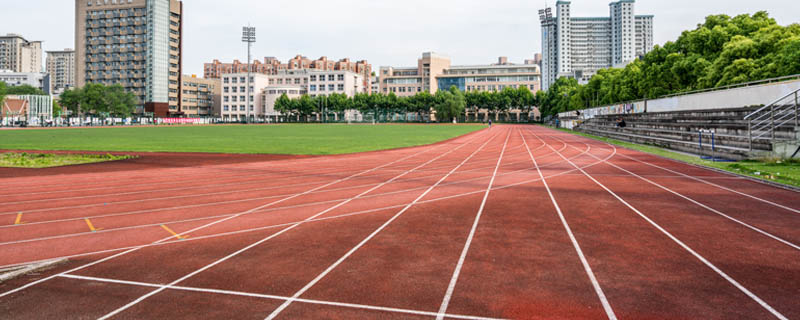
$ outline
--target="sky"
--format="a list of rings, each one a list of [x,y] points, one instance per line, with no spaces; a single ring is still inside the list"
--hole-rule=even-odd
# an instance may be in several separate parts
[[[334,59],[368,60],[376,71],[381,66],[415,66],[422,52],[431,51],[450,56],[454,65],[486,64],[495,62],[499,56],[507,56],[510,62],[520,63],[541,50],[541,35],[537,10],[555,4],[555,0],[326,0],[184,0],[184,73],[202,75],[203,63],[218,59],[226,63],[236,59],[246,61],[246,47],[241,41],[241,27],[248,23],[257,28],[257,42],[253,47],[253,59],[275,56],[284,62],[298,54],[314,59],[324,56]],[[800,0],[636,0],[635,14],[654,14],[654,42],[659,45],[676,39],[682,31],[695,28],[707,15],[716,14],[734,15],[765,10],[782,25],[800,22]],[[0,34],[17,33],[29,40],[42,40],[44,50],[58,50],[74,47],[74,0],[37,0],[15,1],[6,0],[0,13]],[[572,0],[572,16],[608,16],[608,0]]]

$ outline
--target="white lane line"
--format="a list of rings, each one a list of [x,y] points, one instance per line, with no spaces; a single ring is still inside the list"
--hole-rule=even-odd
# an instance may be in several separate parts
[[[290,297],[226,290],[180,286],[173,286],[167,289],[173,290],[216,294],[234,296],[239,296],[286,301],[292,301],[302,303],[366,310],[427,316],[436,316],[436,313],[432,312],[417,310],[386,307],[358,304],[298,298],[294,299]],[[59,277],[78,280],[100,282],[118,284],[133,286],[157,288],[162,285],[149,283],[102,278],[73,275],[63,275]],[[463,315],[448,314],[446,317],[456,319],[481,320],[495,320],[498,318],[491,318]]]
[[[64,256],[57,257],[33,261],[0,266],[0,268],[17,266],[23,264],[39,262],[54,259],[64,258],[68,259],[92,255],[109,253],[131,249],[138,249],[177,243],[181,243],[238,234],[263,230],[293,224],[289,223],[252,228],[203,236],[197,236],[180,241],[176,241],[158,242],[150,244],[124,247]],[[428,203],[477,194],[484,191],[474,191],[465,193],[442,197],[418,202],[418,204]],[[500,190],[517,186],[523,185],[540,181],[541,177],[520,182],[493,188],[493,190]],[[569,174],[578,170],[572,169],[567,171],[550,175],[544,178],[549,179]],[[440,186],[444,186],[468,182],[485,178],[484,176],[477,178],[441,184]],[[375,211],[395,208],[405,206],[405,203],[400,205],[385,207],[376,209]],[[344,214],[340,216],[343,217],[365,212],[371,212],[374,210],[367,210],[359,212]],[[584,166],[581,168],[589,168],[601,163],[603,161],[600,161]],[[585,154],[590,149],[588,149],[579,154],[569,158],[575,158]],[[343,200],[338,198],[338,200],[321,202],[319,203],[326,203]],[[318,221],[327,220],[327,218],[313,220]],[[533,150],[541,149],[544,145],[543,145]],[[606,159],[610,158],[614,154],[610,154]],[[539,167],[541,168],[548,166],[544,165]],[[268,211],[258,211],[262,213]],[[420,187],[413,190],[421,189]],[[566,148],[565,145],[562,150]]]
[[[666,191],[686,200],[700,207],[712,212],[736,223],[772,239],[797,250],[800,250],[800,246],[774,235],[761,229],[746,223],[728,215],[718,210],[708,206],[693,199],[646,178],[634,173],[615,164],[609,161],[605,161],[603,162],[626,173],[628,175],[621,175],[628,177],[633,176]],[[600,158],[592,154],[588,155],[596,159],[600,160]]]
[[[368,173],[413,157],[430,151],[436,149],[436,145],[432,147],[424,148],[420,151],[377,167],[337,180],[325,185],[314,188],[302,193],[263,205],[236,215],[224,218],[201,226],[180,234],[180,236],[203,229],[248,213],[262,209],[275,204],[289,200],[326,187],[341,182],[348,180],[353,177]],[[0,294],[0,298],[7,296],[26,289],[41,283],[51,280],[57,276],[66,274],[81,270],[116,258],[139,250],[150,246],[148,245],[134,247],[122,252],[60,273],[61,274],[52,275]],[[157,241],[150,245],[157,244],[173,239],[173,235]]]
[[[238,190],[226,192],[226,191],[207,193],[194,193],[190,195],[175,196],[159,198],[149,198],[145,200],[127,200],[115,202],[98,202],[90,204],[71,206],[56,207],[32,210],[21,210],[27,213],[74,208],[81,208],[95,206],[101,206],[105,204],[116,204],[193,197],[224,194],[239,192],[245,192],[306,185],[322,182],[305,183],[290,185],[279,185],[282,181],[289,180],[295,181],[299,178],[308,177],[316,177],[329,174],[339,173],[347,169],[352,169],[352,166],[342,166],[333,168],[329,167],[317,171],[305,172],[303,174],[274,179],[250,179],[244,180],[238,179],[228,180],[234,182],[224,183],[219,183],[225,181],[215,177],[216,183],[206,185],[161,189],[151,189],[119,193],[101,194],[55,198],[49,198],[32,200],[5,202],[6,208],[10,205],[14,205],[47,202],[70,200],[111,197],[117,197],[123,195],[132,195],[150,193],[163,193],[167,191],[182,191],[198,189],[205,189],[211,187],[218,188],[230,186],[239,186],[253,184],[261,184],[268,182],[277,186]],[[273,172],[264,174],[252,175],[248,176],[249,178],[256,177],[274,177],[276,173],[283,175],[291,175],[292,172],[273,170]],[[152,186],[157,184],[144,184],[140,185],[130,185],[109,187],[103,189],[113,190],[123,188],[128,189],[133,186]],[[432,171],[444,168],[449,168],[449,166],[443,166],[419,171]],[[16,214],[19,210],[13,210],[6,212],[0,212],[0,215],[9,214]],[[379,171],[397,171],[401,172],[406,170],[400,169],[383,169]],[[65,190],[62,192],[71,192],[82,191],[73,189],[74,190]],[[165,184],[175,184],[180,182],[169,181]],[[201,180],[194,180],[185,182],[189,183]],[[238,175],[230,177],[242,177]],[[490,160],[480,162],[489,162]],[[32,194],[26,194],[27,197]]]
[[[230,259],[242,253],[293,229],[307,222],[344,205],[402,177],[439,159],[469,144],[470,143],[464,143],[418,166],[392,178],[372,188],[318,213],[302,221],[287,227],[271,235],[211,263],[188,274],[156,290],[150,292],[123,306],[103,316],[99,320],[108,319],[158,293],[166,289],[190,278],[198,274]],[[491,141],[493,136],[486,141]],[[472,142],[476,137],[468,141]]]
[[[410,208],[416,204],[424,197],[438,186],[451,175],[471,159],[494,139],[489,139],[480,147],[462,161],[462,162],[416,198],[415,200],[407,205],[396,214],[388,220],[344,255],[302,288],[295,293],[292,297],[294,299],[298,298],[326,276],[364,245],[398,218]],[[291,304],[291,301],[286,301],[271,313],[266,319],[272,320],[276,317]]]
[[[613,320],[617,318],[591,267],[569,225],[560,207],[540,169],[538,162],[531,151],[529,151],[530,158],[539,174],[553,205],[556,210],[577,254],[604,309],[608,318]],[[527,148],[527,143],[523,135],[523,141]],[[544,143],[546,142],[537,136],[537,138]],[[558,154],[563,158],[563,156],[559,152]],[[555,151],[552,147],[549,148]]]
[[[513,130],[509,130],[509,133],[505,141],[499,157],[495,166],[492,176],[485,192],[481,203],[476,215],[472,226],[453,273],[447,289],[440,306],[439,311],[437,316],[437,320],[443,320],[455,288],[462,268],[469,251],[472,242],[487,202],[488,198],[496,177],[506,149],[507,144]]]
[[[645,220],[658,230],[664,234],[704,264],[715,272],[768,311],[778,319],[789,320],[775,309],[720,269],[680,240],[659,225],[654,221],[623,199],[607,187],[594,178],[583,169],[579,169],[583,174],[623,204]],[[579,168],[570,160],[560,156],[574,167]]]
[[[228,217],[235,214],[220,215],[195,218],[171,221],[163,221],[149,224],[129,226],[116,228],[108,228],[98,232],[83,232],[42,237],[10,241],[4,242],[0,242],[0,246],[12,245],[16,244],[89,235],[94,235],[104,233],[148,227],[156,225],[190,222],[213,219],[217,218]],[[163,208],[119,213],[113,214],[54,220],[35,222],[26,222],[24,226],[29,227],[36,225],[75,221],[82,221],[87,218],[92,219],[96,219],[141,214],[168,210],[172,208]],[[335,202],[344,200],[346,199],[334,199],[330,200],[280,207],[275,207],[268,209],[258,211],[253,213],[262,213],[322,204]],[[426,188],[425,186],[413,188],[376,194],[362,197],[363,198],[370,198],[408,192]],[[323,191],[311,192],[314,194],[346,190],[367,187],[376,185],[376,183],[362,185],[331,189]],[[479,180],[486,177],[478,177],[442,184],[447,185],[463,183]],[[277,198],[291,195],[293,194],[286,194],[256,198],[248,198],[247,201]],[[526,171],[528,169],[524,169],[502,174],[499,176],[511,175]],[[465,173],[477,171],[492,167],[483,167],[460,172]],[[19,228],[19,225],[6,225],[0,227],[0,229],[7,228]],[[415,181],[427,179],[427,177],[406,180],[409,181]],[[235,202],[241,202],[246,200],[231,200]],[[216,202],[212,204],[227,204],[225,203]],[[541,146],[536,149],[544,148]],[[197,205],[204,206],[209,204]]]
[[[800,214],[800,210],[776,203],[772,201],[768,200],[733,189],[696,177],[663,167],[657,165],[649,162],[640,160],[636,158],[622,154],[620,156],[654,167],[700,182],[724,190],[743,196],[777,207],[796,213]],[[686,165],[685,163],[678,162],[678,163]],[[782,190],[789,191],[791,190],[783,189]]]

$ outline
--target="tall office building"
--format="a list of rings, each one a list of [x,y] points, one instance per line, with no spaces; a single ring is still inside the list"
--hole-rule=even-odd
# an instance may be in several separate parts
[[[41,41],[28,41],[20,35],[14,34],[8,34],[4,36],[0,36],[0,70],[6,70],[21,73],[38,73],[42,72],[42,48]]]
[[[157,116],[180,115],[182,56],[182,2],[177,0],[76,0],[76,30],[75,34],[76,60],[76,87],[82,87],[85,83],[120,84],[128,91],[134,93],[146,112],[152,112]]]
[[[570,1],[556,1],[555,16],[551,7],[539,11],[542,30],[542,89],[547,90],[559,77],[573,77],[585,84],[600,68],[621,67],[653,50],[653,15],[635,15],[635,0],[620,0],[609,4],[610,10],[610,17],[575,17],[571,15]]]
[[[50,93],[54,95],[60,95],[65,90],[75,86],[75,54],[73,49],[65,49],[62,51],[47,51],[46,66],[46,71],[50,76]]]

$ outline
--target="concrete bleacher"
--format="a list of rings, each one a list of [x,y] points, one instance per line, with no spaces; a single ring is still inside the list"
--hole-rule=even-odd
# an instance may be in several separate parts
[[[600,115],[582,122],[573,128],[577,131],[637,143],[653,145],[665,148],[694,154],[738,160],[763,156],[773,151],[773,144],[769,137],[754,139],[751,151],[748,133],[748,122],[743,118],[759,107],[741,108],[629,114]],[[779,127],[775,131],[776,138],[797,139],[797,129],[793,124]],[[703,148],[699,143],[701,131],[713,131],[715,136],[715,151],[711,147],[711,133],[703,133]],[[624,119],[628,127],[620,128],[616,126],[618,117]]]

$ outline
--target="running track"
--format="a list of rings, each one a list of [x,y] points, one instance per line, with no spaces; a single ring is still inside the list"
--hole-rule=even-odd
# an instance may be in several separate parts
[[[800,319],[800,193],[692,166],[540,127],[498,126],[446,142],[429,146],[344,156],[157,169],[0,179],[0,268],[68,256],[66,264],[0,284],[0,313],[4,319],[114,318],[118,319],[173,318],[295,319],[299,318],[460,319],[510,318],[679,319]]]

